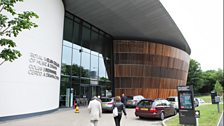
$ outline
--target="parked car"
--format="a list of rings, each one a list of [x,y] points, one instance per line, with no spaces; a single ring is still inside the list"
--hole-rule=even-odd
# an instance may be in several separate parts
[[[178,97],[176,96],[171,96],[166,99],[172,104],[170,105],[174,105],[173,106],[176,110],[180,110],[179,109],[178,105],[179,107],[178,102]]]
[[[137,105],[135,109],[135,115],[139,117],[140,118],[158,118],[162,120],[166,117],[174,115],[176,115],[176,109],[166,100],[154,100],[148,99],[144,99],[140,101]]]
[[[112,112],[113,109],[114,99],[115,98],[103,97],[101,99],[102,111],[105,112],[107,111]]]
[[[199,106],[205,103],[206,102],[202,99],[198,98],[193,98],[198,102],[198,106]]]
[[[199,102],[194,98],[194,107],[198,107],[199,106]]]
[[[127,100],[126,107],[136,107],[137,103],[143,99],[145,98],[141,95],[137,95],[135,96],[127,96]]]

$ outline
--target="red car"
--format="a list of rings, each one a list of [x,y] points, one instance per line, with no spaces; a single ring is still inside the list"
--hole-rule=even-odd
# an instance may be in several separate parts
[[[177,112],[176,111],[174,107],[167,100],[156,100],[144,99],[140,101],[137,105],[135,109],[135,115],[139,117],[140,118],[158,118],[162,120],[166,117],[174,115],[176,115]]]

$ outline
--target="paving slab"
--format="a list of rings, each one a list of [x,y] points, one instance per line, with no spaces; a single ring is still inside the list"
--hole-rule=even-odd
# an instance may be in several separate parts
[[[80,113],[75,113],[74,110],[70,109],[60,109],[54,112],[48,114],[37,116],[26,118],[0,122],[0,126],[89,126],[90,124],[88,111],[86,107],[81,107],[80,109]],[[162,121],[154,119],[139,119],[139,118],[135,116],[134,111],[136,110],[132,109],[127,109],[127,113],[128,115],[126,119],[123,115],[121,122],[121,126],[162,126]],[[113,113],[103,113],[102,118],[100,118],[98,126],[115,126],[114,120],[112,114]]]

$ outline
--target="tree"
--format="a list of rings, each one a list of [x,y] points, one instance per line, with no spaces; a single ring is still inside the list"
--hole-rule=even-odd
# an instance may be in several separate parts
[[[203,75],[202,77],[204,81],[203,87],[198,91],[202,93],[207,93],[213,90],[214,90],[215,85],[216,81],[219,81],[219,83],[223,84],[223,70],[221,69],[216,70],[218,71],[214,70],[208,70],[204,72],[203,71]]]
[[[214,89],[217,93],[220,97],[221,96],[223,91],[223,87],[222,86],[219,82],[218,79],[215,84]]]
[[[223,75],[224,71],[222,69],[218,69],[217,74],[217,79],[221,84],[223,88],[224,86],[224,75],[223,77],[224,73]]]
[[[0,49],[0,65],[2,65],[5,61],[9,61],[11,62],[21,56],[21,52],[13,48],[17,47],[16,46],[16,44],[13,40],[9,39],[13,36],[13,37],[17,37],[20,32],[25,29],[30,29],[34,27],[38,27],[39,26],[31,21],[31,20],[33,17],[38,18],[38,15],[35,13],[31,11],[25,11],[22,13],[17,13],[14,8],[14,5],[18,2],[23,2],[23,0],[0,0],[0,47],[3,47],[1,48]]]
[[[194,92],[197,93],[199,89],[203,86],[202,71],[200,66],[200,62],[199,64],[196,60],[191,59],[190,62],[189,68],[187,81],[187,85],[193,85],[194,89]]]

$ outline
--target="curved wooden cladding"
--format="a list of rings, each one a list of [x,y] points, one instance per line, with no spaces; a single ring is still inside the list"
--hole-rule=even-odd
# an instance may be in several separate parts
[[[169,96],[173,96],[177,95],[177,89],[176,89],[178,85],[185,85],[187,80],[187,76],[190,57],[187,53],[177,48],[162,44],[144,41],[124,40],[114,40],[114,71],[115,95],[121,95],[123,92],[127,95],[142,95],[148,98],[166,98]]]

